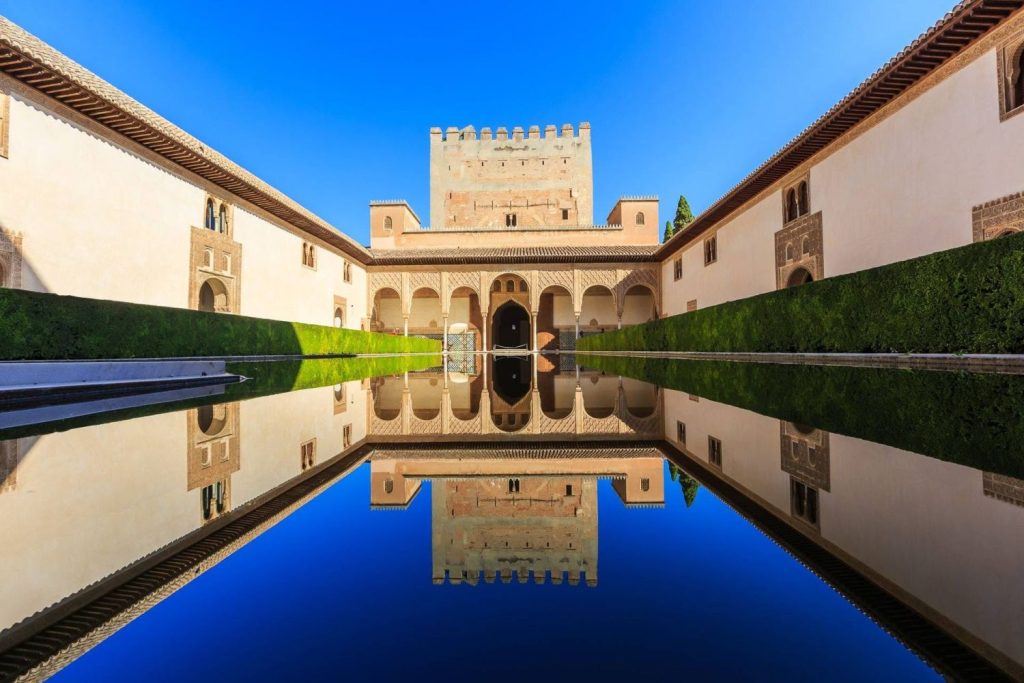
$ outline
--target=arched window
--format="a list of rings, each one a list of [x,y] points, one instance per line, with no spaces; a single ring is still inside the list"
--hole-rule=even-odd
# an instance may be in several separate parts
[[[344,326],[344,310],[340,307],[336,307],[334,314],[334,318],[333,322],[335,328],[340,328]]]
[[[515,290],[515,284],[514,280],[509,279],[511,280],[507,280],[506,285],[506,292],[514,292]]]
[[[809,213],[809,200],[808,185],[806,181],[802,181],[798,187],[798,195],[797,199],[798,203],[798,212],[801,216]]]
[[[519,291],[524,294],[527,290],[527,285],[525,281],[526,280],[520,280],[519,283]]]
[[[645,224],[645,217],[643,212],[637,212],[635,220],[636,225],[641,226]]]
[[[228,230],[227,220],[227,208],[225,204],[221,203],[219,208],[218,223],[218,231],[223,234],[227,234]]]
[[[495,292],[500,292],[501,290],[501,281],[499,280],[495,280],[492,287],[492,291]]]
[[[1024,105],[1024,46],[1021,46],[1018,51],[1014,60],[1013,69],[1016,74],[1016,78],[1013,84],[1013,96],[1012,109]]]
[[[386,216],[384,219],[383,227],[385,231],[391,231],[393,227],[393,221],[390,216]]]
[[[802,254],[806,256],[810,254],[810,240],[805,237],[802,242]]]
[[[785,217],[787,222],[794,220],[797,216],[798,209],[796,193],[795,189],[790,189],[786,194],[786,200]]]
[[[385,493],[390,494],[394,491],[394,481],[390,478],[385,480],[384,485],[384,489]]]
[[[214,203],[212,199],[208,199],[206,205],[206,211],[204,228],[216,231],[216,221]]]
[[[794,256],[794,251],[792,243],[787,243],[785,250],[785,259],[788,261],[793,260]]]
[[[641,478],[641,490],[645,492],[650,490],[650,478]]]

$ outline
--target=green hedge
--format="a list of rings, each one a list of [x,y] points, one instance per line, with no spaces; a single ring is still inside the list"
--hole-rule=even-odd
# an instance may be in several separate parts
[[[1015,375],[906,370],[716,361],[696,361],[639,357],[579,354],[577,362],[611,373],[624,375],[780,419],[899,448],[954,463],[1024,479],[1024,377]]]
[[[440,341],[248,317],[5,289],[0,289],[0,360],[164,358],[175,357],[265,355],[308,355],[388,353],[436,353],[440,351]]]
[[[970,245],[851,274],[833,277],[798,287],[777,291],[578,340],[579,351],[647,350],[652,351],[793,352],[1024,353],[1024,234]]]

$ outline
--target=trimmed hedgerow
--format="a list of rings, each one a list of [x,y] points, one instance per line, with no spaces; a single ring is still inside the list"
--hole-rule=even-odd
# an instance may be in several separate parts
[[[974,244],[876,268],[827,279],[581,339],[577,348],[581,351],[647,350],[652,351],[786,352],[1024,353],[1024,235],[1017,235]]]
[[[390,353],[436,353],[440,351],[440,341],[240,316],[6,289],[0,289],[0,360],[110,359],[266,355],[312,355]]]
[[[719,361],[696,361],[642,357],[579,354],[577,362],[611,373],[624,375],[772,417],[883,444],[986,471],[1024,479],[1024,410],[1024,377],[1016,375],[862,368],[839,366],[789,365]]]

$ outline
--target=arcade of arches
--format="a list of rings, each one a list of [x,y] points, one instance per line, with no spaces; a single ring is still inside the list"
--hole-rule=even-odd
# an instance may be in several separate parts
[[[477,351],[503,349],[530,351],[574,350],[578,337],[657,319],[660,307],[657,265],[637,263],[624,265],[500,270],[370,270],[368,294],[369,328],[375,331],[425,336],[442,340],[449,351]]]

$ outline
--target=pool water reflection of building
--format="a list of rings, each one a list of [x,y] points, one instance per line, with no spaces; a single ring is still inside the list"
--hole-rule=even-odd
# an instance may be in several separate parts
[[[0,676],[49,675],[67,666],[163,599],[186,600],[174,591],[210,571],[275,525],[300,524],[289,516],[354,472],[368,471],[362,505],[375,511],[368,524],[415,525],[415,535],[429,540],[430,567],[417,559],[410,568],[422,584],[467,585],[514,583],[599,586],[599,498],[604,485],[612,496],[602,504],[634,509],[612,528],[642,536],[656,515],[684,515],[687,507],[722,503],[722,525],[753,525],[787,551],[783,570],[802,574],[804,565],[943,675],[1024,677],[1024,482],[1002,471],[985,471],[771,417],[692,395],[574,365],[564,357],[526,356],[450,361],[446,367],[158,414],[0,442],[0,629]],[[357,584],[375,562],[369,555],[345,565]],[[430,529],[413,513],[426,486]],[[600,614],[600,601],[618,599],[597,589],[593,611]],[[702,563],[701,554],[690,548],[687,562]],[[689,590],[689,602],[714,599]],[[545,592],[528,599],[544,610]],[[844,637],[840,628],[815,637]]]

